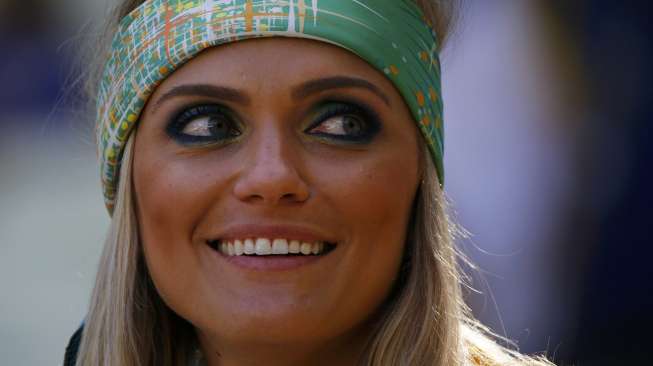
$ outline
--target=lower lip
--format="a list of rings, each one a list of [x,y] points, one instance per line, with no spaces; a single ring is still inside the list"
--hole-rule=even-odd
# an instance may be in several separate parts
[[[331,253],[319,255],[283,256],[279,255],[261,256],[248,256],[244,255],[240,256],[228,256],[211,249],[214,253],[222,259],[231,264],[246,270],[259,271],[288,271],[297,269],[304,266],[310,265],[323,259]]]

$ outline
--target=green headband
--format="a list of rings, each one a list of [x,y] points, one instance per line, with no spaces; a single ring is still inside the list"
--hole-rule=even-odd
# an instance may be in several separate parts
[[[387,76],[401,93],[424,137],[434,160],[441,185],[443,182],[443,136],[440,67],[435,33],[413,0],[147,0],[123,19],[113,40],[110,54],[101,80],[97,104],[97,125],[101,171],[105,202],[110,214],[113,209],[118,183],[119,170],[124,147],[151,93],[169,74],[206,48],[247,38],[277,36],[305,38],[326,42],[345,48],[368,62]]]

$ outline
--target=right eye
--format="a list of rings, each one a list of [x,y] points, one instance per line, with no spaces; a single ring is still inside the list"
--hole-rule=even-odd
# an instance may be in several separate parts
[[[175,117],[168,126],[167,131],[170,137],[182,144],[189,145],[193,145],[218,144],[226,142],[242,134],[238,124],[226,108],[216,105],[202,105],[193,107],[184,110]]]

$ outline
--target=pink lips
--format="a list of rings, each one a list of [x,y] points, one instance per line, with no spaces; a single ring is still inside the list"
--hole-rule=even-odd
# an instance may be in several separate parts
[[[277,256],[273,255],[269,256],[226,256],[216,253],[223,259],[229,263],[244,269],[256,271],[287,271],[296,269],[323,259],[325,255],[295,256]]]
[[[312,242],[319,241],[336,244],[336,240],[322,233],[318,230],[310,227],[295,225],[280,224],[276,225],[246,224],[240,224],[236,225],[229,225],[223,230],[211,238],[206,241],[208,242],[215,240],[229,240],[264,237],[272,240],[276,238],[282,238],[290,240],[297,240],[307,242]],[[287,271],[297,269],[321,260],[329,254],[328,252],[320,255],[268,255],[264,256],[250,255],[231,256],[220,253],[220,251],[212,249],[218,259],[245,270],[256,271]]]

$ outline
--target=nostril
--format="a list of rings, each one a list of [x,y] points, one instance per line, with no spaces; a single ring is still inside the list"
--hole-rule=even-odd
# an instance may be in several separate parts
[[[307,199],[305,198],[300,197],[300,195],[295,193],[286,193],[281,196],[280,201],[294,202],[297,201],[304,201]]]
[[[252,166],[247,165],[236,181],[233,187],[233,192],[240,200],[244,202],[275,205],[275,204],[286,203],[284,204],[303,202],[308,198],[310,189],[302,174],[289,164],[278,164],[274,162],[266,161],[270,164],[257,163]]]
[[[263,196],[258,194],[252,194],[247,197],[246,198],[247,201],[254,202],[260,202],[265,200]]]
[[[292,204],[306,201],[311,195],[307,187],[300,187],[300,188],[291,190],[289,189],[284,192],[283,190],[279,189],[261,193],[259,192],[249,192],[249,194],[242,194],[238,195],[242,201],[251,203],[278,204]]]

